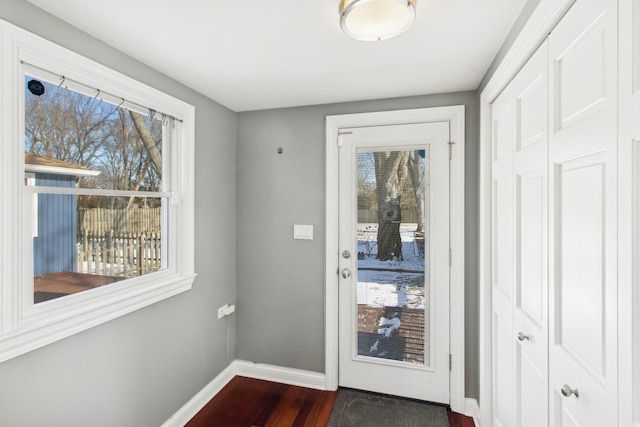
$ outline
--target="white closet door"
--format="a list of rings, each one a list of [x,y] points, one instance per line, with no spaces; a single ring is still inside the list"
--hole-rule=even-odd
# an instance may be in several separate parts
[[[493,427],[506,427],[515,426],[515,349],[513,309],[515,296],[514,281],[514,201],[513,150],[515,137],[514,118],[514,104],[511,90],[509,86],[492,105],[492,149],[493,155],[492,178],[492,231],[493,235],[492,254],[493,263],[492,274],[492,297],[493,387]]]
[[[531,58],[511,83],[515,105],[515,146],[514,150],[515,218],[515,262],[514,335],[511,339],[516,341],[515,361],[516,389],[516,427],[538,427],[548,425],[548,368],[547,364],[548,344],[548,208],[547,155],[548,139],[547,126],[548,120],[547,43],[545,42]]]
[[[617,95],[617,4],[615,0],[578,1],[549,36],[550,114],[550,253],[550,353],[550,425],[560,427],[617,426],[617,201],[616,197]]]
[[[548,117],[547,46],[545,42],[527,63],[492,106],[493,164],[493,316],[494,426],[541,427],[548,423],[547,308],[548,273],[547,250],[548,219],[547,192],[547,146],[548,140],[547,123]]]

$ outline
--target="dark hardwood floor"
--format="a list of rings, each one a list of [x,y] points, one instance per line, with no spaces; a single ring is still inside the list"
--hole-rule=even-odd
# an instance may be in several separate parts
[[[338,392],[322,391],[243,377],[236,375],[185,427],[325,427],[331,414]],[[448,411],[449,422],[452,427],[474,427],[473,419]]]
[[[211,427],[215,426],[228,427],[290,427],[315,427],[326,426],[338,392],[322,391],[236,376],[188,423],[186,427]]]
[[[448,419],[449,421],[450,427],[475,427],[475,424],[473,418],[457,413],[450,411],[452,410],[447,410]]]

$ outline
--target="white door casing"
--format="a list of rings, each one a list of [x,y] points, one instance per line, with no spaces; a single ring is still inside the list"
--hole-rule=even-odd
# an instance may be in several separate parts
[[[556,427],[597,427],[617,424],[617,197],[617,84],[617,2],[613,0],[578,1],[568,12],[549,37],[550,124],[549,154],[550,230],[549,253],[550,267],[549,334],[550,425]]]
[[[355,256],[341,257],[339,265],[341,271],[351,271],[350,277],[340,277],[339,302],[340,335],[339,344],[339,385],[348,387],[441,403],[449,403],[449,159],[449,122],[379,126],[345,129],[339,146],[340,216],[339,234],[340,252],[347,251]],[[385,152],[425,150],[426,166],[425,187],[429,188],[427,194],[425,232],[426,260],[424,292],[425,296],[425,322],[424,363],[398,361],[359,354],[359,340],[365,337],[358,337],[358,304],[367,306],[368,302],[360,301],[369,291],[359,288],[368,286],[360,278],[357,253],[356,230],[358,223],[357,212],[358,172],[358,153],[380,151]],[[375,347],[392,338],[381,338],[376,340]]]
[[[619,350],[618,354],[619,370],[619,424],[623,426],[640,427],[640,309],[640,262],[636,261],[640,258],[640,119],[640,39],[640,2],[636,0],[620,0],[618,4],[619,10],[618,46],[619,58],[619,134],[618,157],[618,248],[618,274]]]
[[[338,153],[337,138],[339,129],[344,128],[449,121],[452,144],[452,159],[450,166],[452,197],[450,204],[451,215],[450,226],[450,239],[452,254],[452,260],[450,274],[450,352],[451,356],[450,387],[450,405],[454,411],[465,413],[464,376],[465,367],[464,358],[464,170],[464,106],[451,106],[386,112],[353,114],[327,117],[326,132],[326,192],[326,284],[325,346],[326,350],[326,389],[335,390],[338,385],[338,274],[339,253],[338,234]]]

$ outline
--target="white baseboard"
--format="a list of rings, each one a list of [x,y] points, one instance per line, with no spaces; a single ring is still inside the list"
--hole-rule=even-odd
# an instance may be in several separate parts
[[[236,375],[231,364],[216,377],[191,399],[161,426],[164,427],[182,427],[187,423]]]
[[[298,386],[320,390],[326,390],[326,378],[325,374],[298,369],[282,367],[278,366],[246,361],[236,360],[230,366],[234,366],[235,374],[252,378],[266,380],[291,385]]]
[[[465,398],[465,410],[464,415],[474,418],[473,419],[476,427],[480,427],[479,418],[480,420],[480,410],[478,402],[476,399],[469,398]]]
[[[286,384],[322,390],[326,390],[325,375],[319,373],[298,369],[238,360],[234,360],[231,364],[191,399],[161,426],[164,427],[182,427],[188,422],[236,375]]]

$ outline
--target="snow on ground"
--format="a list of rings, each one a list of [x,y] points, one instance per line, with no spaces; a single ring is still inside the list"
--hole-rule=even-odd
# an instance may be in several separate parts
[[[364,259],[358,259],[358,270],[357,303],[372,306],[392,306],[424,309],[425,305],[424,283],[425,277],[425,263],[423,254],[421,254],[415,241],[415,234],[416,224],[402,224],[400,230],[403,256],[403,260],[382,261],[376,260],[377,248],[377,224],[358,224],[358,252],[364,253]],[[361,254],[358,258],[363,258]]]
[[[379,321],[379,325],[378,334],[384,335],[387,338],[391,336],[393,332],[399,330],[401,323],[400,319],[396,317],[390,319],[382,317]]]
[[[425,307],[424,287],[414,287],[400,286],[392,284],[384,284],[358,281],[357,291],[358,293],[357,303],[375,307],[398,307],[419,308],[421,309]]]

